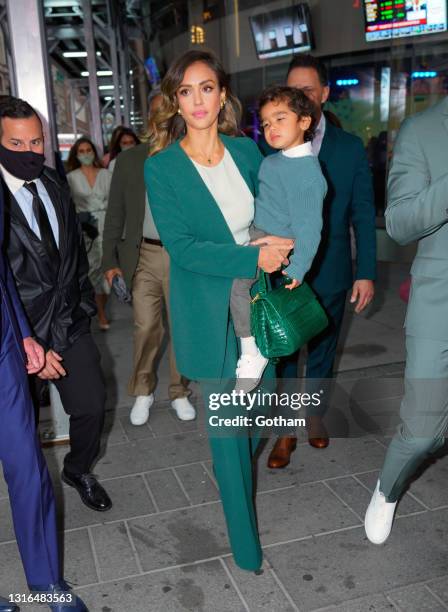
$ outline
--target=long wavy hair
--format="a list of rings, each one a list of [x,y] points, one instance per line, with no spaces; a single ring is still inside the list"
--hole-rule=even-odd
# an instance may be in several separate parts
[[[231,90],[229,77],[218,58],[212,52],[199,50],[191,50],[185,53],[171,64],[161,84],[162,102],[154,114],[150,117],[148,129],[147,139],[151,156],[156,154],[186,133],[186,125],[184,119],[178,112],[177,92],[184,78],[186,70],[194,63],[201,62],[205,64],[215,73],[220,89],[225,89],[226,103],[219,113],[218,118],[218,131],[225,134],[234,136],[240,132],[238,128],[241,115],[241,104]]]
[[[94,144],[89,138],[85,137],[81,137],[75,142],[70,150],[66,166],[69,172],[77,169],[81,167],[81,164],[77,158],[79,146],[84,143],[87,143],[91,145],[94,155],[93,166],[97,168],[101,168],[103,167],[100,160],[98,155],[97,150]]]

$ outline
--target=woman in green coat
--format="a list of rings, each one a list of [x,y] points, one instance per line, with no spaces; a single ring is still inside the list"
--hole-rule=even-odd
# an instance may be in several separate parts
[[[189,51],[171,65],[162,83],[163,102],[152,120],[150,147],[151,155],[145,163],[145,179],[152,213],[162,241],[170,256],[170,300],[173,341],[178,369],[184,376],[201,382],[208,418],[210,414],[208,398],[211,394],[231,389],[238,357],[238,347],[229,312],[230,292],[234,278],[254,278],[259,267],[268,272],[279,269],[293,244],[290,240],[270,238],[265,246],[249,245],[248,227],[253,219],[258,170],[262,157],[255,143],[248,138],[236,137],[239,102],[231,93],[228,78],[218,60],[209,52]],[[262,559],[253,501],[252,458],[258,439],[248,427],[216,431],[208,424],[214,469],[220,491],[231,545],[236,563],[243,569],[259,570]],[[222,415],[226,409],[221,407],[215,414]]]

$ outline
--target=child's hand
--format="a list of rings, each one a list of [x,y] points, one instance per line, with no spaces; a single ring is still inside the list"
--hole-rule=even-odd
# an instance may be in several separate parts
[[[293,281],[290,283],[285,285],[285,288],[292,290],[298,287],[301,283],[302,282],[296,279],[290,279]],[[282,271],[282,274],[286,276],[288,276],[288,275],[287,271]]]

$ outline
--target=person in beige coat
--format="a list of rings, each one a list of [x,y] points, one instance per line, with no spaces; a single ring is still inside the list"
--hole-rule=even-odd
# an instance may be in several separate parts
[[[132,425],[143,425],[148,420],[150,408],[154,402],[154,391],[157,383],[156,364],[164,338],[164,310],[168,308],[169,257],[161,242],[153,220],[146,194],[143,170],[149,152],[147,143],[142,143],[119,155],[113,173],[108,207],[104,226],[102,267],[109,285],[116,274],[121,275],[132,292],[134,323],[134,367],[128,387],[128,393],[136,398],[130,414]],[[174,354],[170,344],[170,380],[169,393],[171,404],[180,420],[193,420],[197,413],[189,400],[188,380],[180,375],[176,366]],[[157,104],[157,98],[153,98],[151,106]]]

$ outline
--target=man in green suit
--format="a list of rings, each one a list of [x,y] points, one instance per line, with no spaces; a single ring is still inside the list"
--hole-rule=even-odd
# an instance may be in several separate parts
[[[406,319],[406,349],[405,392],[400,409],[401,423],[388,449],[382,471],[365,517],[366,534],[371,542],[380,544],[386,541],[390,533],[397,501],[401,496],[410,478],[425,458],[443,446],[448,422],[448,319],[447,314],[448,286],[448,96],[440,103],[424,112],[409,118],[404,122],[397,137],[388,183],[388,204],[386,212],[386,224],[389,235],[400,244],[404,245],[418,240],[418,250],[411,269],[412,283]]]
[[[324,202],[322,240],[311,269],[306,278],[313,288],[327,312],[329,319],[329,327],[309,343],[306,372],[307,388],[310,393],[325,389],[320,408],[307,410],[309,443],[316,448],[325,448],[329,441],[322,419],[328,404],[337,345],[342,323],[347,293],[351,291],[350,303],[356,303],[355,312],[359,313],[370,303],[374,294],[374,281],[376,273],[376,244],[374,199],[372,179],[363,143],[359,138],[333,125],[321,110],[329,96],[328,75],[325,66],[316,58],[307,54],[294,57],[288,69],[287,86],[300,87],[319,109],[319,121],[313,141],[313,153],[319,157],[322,170],[328,184],[328,191]],[[267,463],[270,468],[284,468],[289,462],[291,453],[296,446],[296,437],[285,437],[278,438]],[[279,374],[283,379],[297,379],[297,354],[283,360]],[[353,274],[350,225],[353,229],[356,243],[356,266]]]
[[[154,401],[154,392],[157,382],[155,368],[164,337],[163,310],[168,305],[169,257],[161,242],[147,201],[144,181],[143,168],[148,155],[148,144],[142,143],[119,155],[113,174],[103,236],[103,270],[110,285],[115,274],[123,276],[126,283],[132,290],[134,322],[134,368],[128,387],[128,393],[136,398],[130,414],[131,423],[137,426],[145,424],[149,417],[150,409]],[[178,373],[173,350],[170,344],[170,380],[169,393],[173,409],[181,420],[195,419],[195,410],[189,400],[188,381]],[[161,98],[160,94],[153,97],[150,107],[153,113]]]

